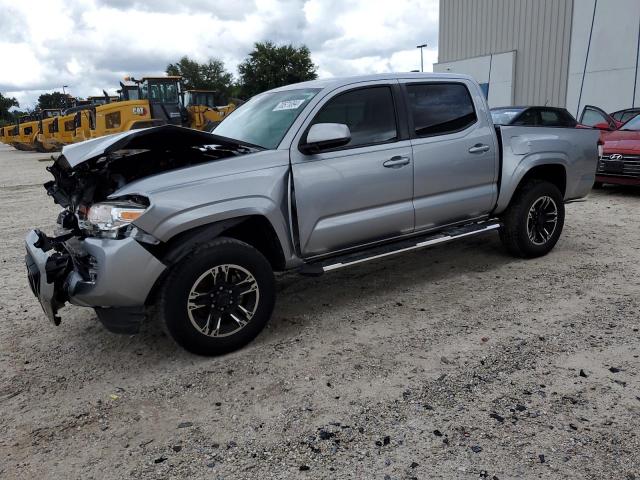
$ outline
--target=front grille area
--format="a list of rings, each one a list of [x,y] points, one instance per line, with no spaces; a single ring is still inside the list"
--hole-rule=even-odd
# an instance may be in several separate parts
[[[611,159],[611,156],[616,154],[606,154],[598,162],[597,174],[602,175],[608,175],[621,177],[640,178],[640,155],[622,155],[622,158],[618,159]]]

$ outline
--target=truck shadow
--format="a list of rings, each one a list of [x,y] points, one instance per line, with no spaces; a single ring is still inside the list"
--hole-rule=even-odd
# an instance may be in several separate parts
[[[430,288],[430,284],[451,283],[447,288],[461,287],[460,296],[462,300],[470,284],[476,283],[474,277],[500,268],[510,263],[520,261],[509,256],[504,252],[496,234],[492,233],[479,238],[469,239],[361,264],[316,277],[304,277],[294,273],[278,274],[277,279],[278,300],[270,324],[254,341],[243,349],[224,356],[215,358],[197,357],[181,349],[165,334],[159,324],[152,320],[146,323],[139,334],[130,336],[115,335],[104,330],[90,310],[76,309],[71,317],[74,333],[68,331],[63,341],[82,344],[81,348],[71,350],[67,359],[59,359],[71,368],[79,363],[90,363],[106,354],[113,368],[122,372],[162,370],[168,362],[196,364],[209,363],[214,364],[218,359],[243,358],[286,341],[309,329],[318,327],[317,322],[309,322],[309,316],[317,316],[321,320],[344,315],[345,311],[355,317],[369,306],[404,302],[422,295],[424,290]],[[423,298],[424,305],[429,306],[429,298]],[[366,317],[361,319],[366,326]],[[88,355],[92,358],[79,358]]]

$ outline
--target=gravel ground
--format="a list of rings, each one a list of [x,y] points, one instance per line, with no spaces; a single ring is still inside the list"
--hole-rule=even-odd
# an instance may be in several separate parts
[[[51,230],[57,210],[40,185],[47,180],[45,155],[19,152],[0,146],[0,197],[4,210],[0,223],[3,234],[0,313],[0,478],[164,479],[325,478],[488,478],[571,478],[640,479],[640,394],[639,361],[640,295],[639,189],[613,187],[593,193],[585,203],[568,204],[565,231],[554,252],[543,258],[523,262],[505,255],[495,234],[371,263],[315,278],[286,275],[279,277],[279,299],[271,324],[248,348],[220,358],[200,358],[183,352],[151,322],[136,336],[117,336],[104,331],[89,308],[65,307],[60,327],[49,325],[28,288],[23,261],[23,236],[34,225]]]

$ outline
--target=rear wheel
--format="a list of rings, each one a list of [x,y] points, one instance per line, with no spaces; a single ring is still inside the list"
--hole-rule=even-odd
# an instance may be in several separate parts
[[[556,244],[562,232],[564,221],[564,204],[562,196],[557,187],[549,182],[541,180],[531,180],[518,190],[503,216],[503,227],[500,231],[500,238],[509,252],[517,257],[532,258],[547,254]]]
[[[265,326],[271,315],[275,301],[275,281],[270,264],[262,254],[248,244],[229,238],[220,238],[201,246],[174,267],[161,288],[158,305],[160,320],[164,322],[168,332],[177,343],[192,353],[209,356],[223,354],[240,348],[255,338]]]
[[[602,189],[604,185],[602,182],[595,181],[593,185],[593,189]]]

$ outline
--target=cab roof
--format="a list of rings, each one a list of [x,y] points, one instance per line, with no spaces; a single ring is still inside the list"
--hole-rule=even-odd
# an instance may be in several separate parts
[[[341,77],[334,77],[319,79],[303,82],[288,85],[274,89],[273,91],[280,91],[293,90],[303,88],[335,88],[356,83],[373,81],[394,80],[404,79],[415,80],[473,80],[471,76],[461,74],[447,73],[433,73],[411,72],[399,72],[397,73],[386,73],[365,75]]]

